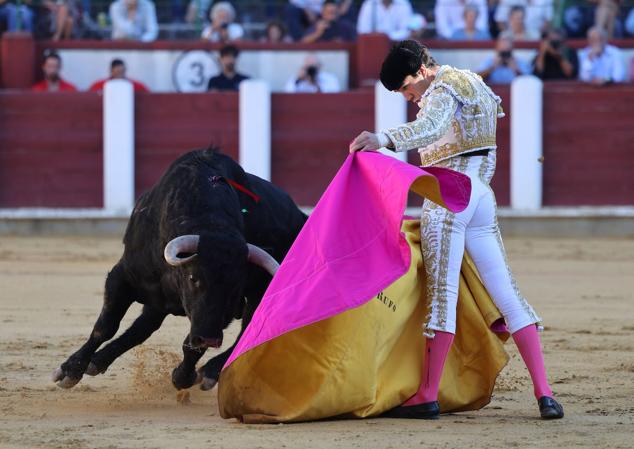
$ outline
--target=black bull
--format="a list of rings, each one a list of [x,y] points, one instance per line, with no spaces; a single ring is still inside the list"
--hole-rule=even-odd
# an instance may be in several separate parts
[[[223,331],[233,319],[241,318],[244,330],[270,282],[272,266],[283,259],[307,218],[285,192],[266,181],[245,172],[230,158],[211,149],[191,152],[176,160],[153,188],[138,199],[124,235],[124,254],[107,276],[102,310],[86,343],[54,372],[53,379],[60,387],[69,388],[78,383],[84,374],[95,375],[103,373],[120,355],[143,342],[159,328],[167,314],[187,316],[192,324],[183,344],[183,361],[173,370],[172,381],[177,388],[189,388],[198,380],[202,381],[201,389],[210,389],[216,384],[221,369],[231,352],[231,348],[213,358],[196,372],[196,365],[208,346],[219,347],[222,342]],[[114,337],[127,310],[134,301],[143,303],[142,312],[125,332],[100,349],[101,345]]]

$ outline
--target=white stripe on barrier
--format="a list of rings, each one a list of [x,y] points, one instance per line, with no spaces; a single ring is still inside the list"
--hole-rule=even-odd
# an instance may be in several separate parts
[[[270,88],[267,82],[260,80],[246,80],[240,83],[239,114],[239,162],[245,171],[256,175],[266,180],[271,180],[271,99]]]
[[[407,104],[404,97],[400,94],[388,91],[379,80],[375,85],[375,131],[377,132],[384,129],[394,127],[406,123],[407,119]],[[389,155],[403,161],[407,161],[407,152],[402,152],[396,153],[384,148],[379,151],[384,154]]]

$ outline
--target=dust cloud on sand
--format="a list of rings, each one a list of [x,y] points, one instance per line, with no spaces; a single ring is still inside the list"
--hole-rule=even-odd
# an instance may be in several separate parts
[[[381,419],[319,422],[288,425],[245,425],[218,417],[216,391],[203,392],[195,388],[177,395],[170,382],[171,371],[180,360],[180,346],[189,326],[184,318],[168,317],[162,328],[142,346],[122,356],[103,376],[86,377],[72,390],[61,390],[50,381],[50,373],[85,341],[100,310],[105,275],[123,250],[118,239],[79,237],[1,237],[0,242],[0,448],[66,448],[70,449],[171,448],[402,448],[417,447],[452,448],[566,447],[573,448],[631,448],[634,405],[634,240],[589,240],[507,239],[506,246],[521,289],[543,317],[546,330],[543,336],[547,366],[554,391],[566,408],[566,419],[554,422],[539,421],[528,376],[512,343],[506,346],[513,357],[499,379],[491,404],[477,412],[441,416],[439,421],[412,421]],[[125,329],[141,310],[137,304],[129,312],[121,328]],[[225,340],[226,344],[237,334],[235,325]]]

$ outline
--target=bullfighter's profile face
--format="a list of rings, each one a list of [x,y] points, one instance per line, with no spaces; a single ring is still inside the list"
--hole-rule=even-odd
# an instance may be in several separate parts
[[[190,344],[195,347],[220,347],[223,339],[223,329],[227,327],[238,311],[244,304],[244,284],[247,277],[247,250],[245,242],[235,239],[216,239],[202,234],[200,240],[198,255],[180,268],[179,279],[182,305],[191,322],[190,339]]]

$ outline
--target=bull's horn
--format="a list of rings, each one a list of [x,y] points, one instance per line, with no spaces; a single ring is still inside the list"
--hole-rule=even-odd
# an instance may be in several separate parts
[[[164,257],[167,263],[173,266],[178,266],[187,263],[196,256],[200,235],[183,235],[173,239],[165,246],[164,253]],[[178,257],[178,253],[193,253],[192,255],[184,258]]]
[[[268,253],[262,249],[256,246],[251,244],[247,244],[248,248],[248,260],[249,262],[259,266],[268,272],[273,277],[279,268],[278,262]]]

